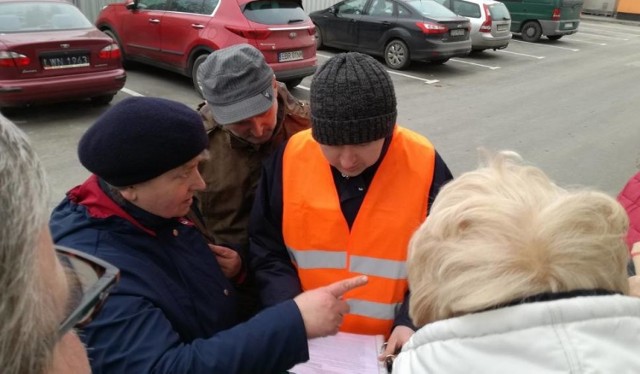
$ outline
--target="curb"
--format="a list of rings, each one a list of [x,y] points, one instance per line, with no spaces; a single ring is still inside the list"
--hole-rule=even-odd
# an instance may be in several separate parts
[[[608,23],[620,24],[640,27],[640,21],[622,20],[615,18],[612,16],[601,15],[597,15],[581,13],[580,20],[590,21]]]

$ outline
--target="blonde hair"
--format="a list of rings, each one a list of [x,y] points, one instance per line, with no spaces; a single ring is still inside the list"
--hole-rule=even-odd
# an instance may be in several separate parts
[[[628,293],[628,284],[625,270],[628,258],[624,237],[629,222],[623,208],[612,198],[600,192],[584,190],[569,191],[555,185],[540,169],[522,164],[520,156],[513,152],[504,151],[489,158],[486,166],[464,174],[443,187],[431,208],[429,217],[413,236],[409,246],[408,277],[411,290],[410,315],[416,325],[421,326],[427,323],[493,307],[516,299],[547,292],[563,292],[582,289],[602,289]]]

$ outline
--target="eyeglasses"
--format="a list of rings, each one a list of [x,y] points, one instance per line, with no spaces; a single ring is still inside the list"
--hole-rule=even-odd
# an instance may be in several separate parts
[[[71,293],[70,302],[67,316],[58,328],[58,335],[62,336],[74,327],[84,327],[97,315],[105,301],[112,286],[116,284],[119,278],[119,270],[111,264],[79,251],[60,246],[55,246],[56,253],[60,261],[67,271]]]

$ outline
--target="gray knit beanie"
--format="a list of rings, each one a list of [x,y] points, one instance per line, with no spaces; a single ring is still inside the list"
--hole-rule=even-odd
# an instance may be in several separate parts
[[[370,56],[355,52],[337,54],[324,64],[314,76],[310,90],[310,104],[312,123],[312,134],[315,140],[322,144],[331,145],[362,144],[387,137],[392,134],[397,116],[395,91],[390,77],[382,65]]]

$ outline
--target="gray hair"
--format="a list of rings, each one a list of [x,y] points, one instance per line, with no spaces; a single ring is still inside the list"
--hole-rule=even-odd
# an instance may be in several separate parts
[[[48,302],[47,293],[38,268],[38,239],[47,222],[48,210],[47,204],[48,192],[44,171],[25,134],[6,118],[0,115],[0,269],[0,321],[0,370],[6,374],[31,373],[43,373],[51,363],[52,355],[57,339],[57,321],[52,320],[52,311]]]

